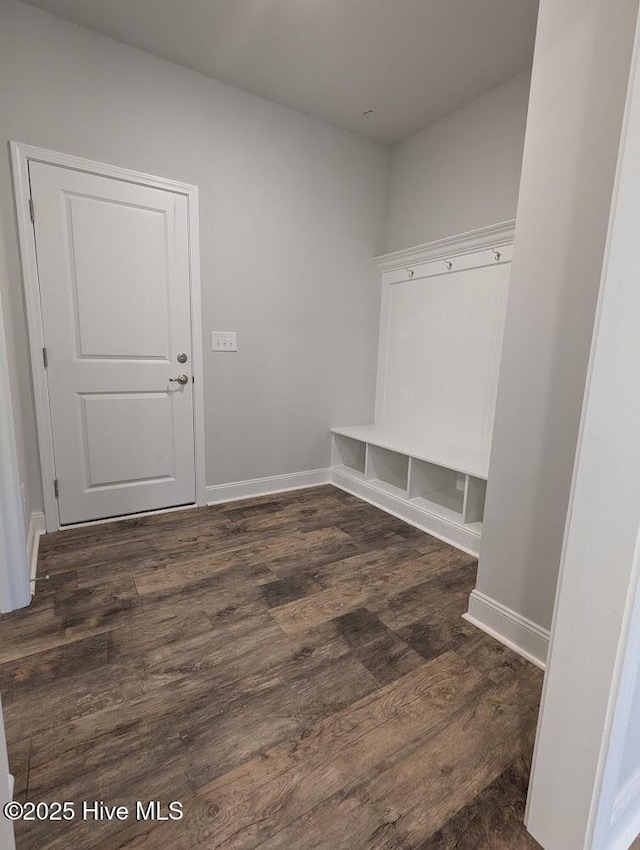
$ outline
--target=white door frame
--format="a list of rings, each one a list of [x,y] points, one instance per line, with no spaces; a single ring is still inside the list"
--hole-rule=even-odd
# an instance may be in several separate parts
[[[10,144],[27,317],[41,468],[44,494],[44,509],[47,533],[61,528],[57,501],[54,490],[55,468],[47,376],[43,361],[44,334],[36,254],[35,233],[31,222],[28,162],[33,161],[120,180],[183,195],[187,198],[190,278],[190,294],[194,387],[194,434],[195,444],[194,461],[197,505],[206,505],[205,433],[204,422],[204,397],[199,245],[198,190],[196,186],[78,157],[12,141]]]

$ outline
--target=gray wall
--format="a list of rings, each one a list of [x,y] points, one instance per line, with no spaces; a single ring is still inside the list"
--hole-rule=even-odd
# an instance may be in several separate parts
[[[511,276],[480,562],[477,589],[541,626],[550,627],[597,298],[601,276],[638,0],[541,0],[517,218],[514,261]]]
[[[530,75],[527,71],[496,88],[396,146],[392,149],[389,205],[386,250],[393,251],[514,218],[516,211],[526,122]]]
[[[324,467],[329,464],[328,429],[333,424],[366,422],[373,414],[380,280],[372,257],[383,249],[389,151],[352,135],[10,0],[0,0],[0,138],[4,146],[11,139],[196,184],[200,188],[202,284],[208,484],[213,484]],[[0,161],[0,217],[7,250],[6,266],[0,265],[0,287],[10,321],[9,354],[14,364],[23,474],[28,490],[27,513],[42,506],[8,150]],[[210,330],[237,330],[240,353],[216,355],[210,351]]]

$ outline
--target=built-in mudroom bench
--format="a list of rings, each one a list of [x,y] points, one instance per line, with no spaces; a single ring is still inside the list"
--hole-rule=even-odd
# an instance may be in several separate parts
[[[376,258],[382,273],[380,336],[377,370],[375,424],[332,427],[332,483],[473,554],[479,555],[493,423],[513,239],[513,222],[509,222]]]
[[[398,433],[373,426],[362,426],[333,429],[332,474],[335,483],[352,492],[475,554],[479,552],[489,456],[474,451],[460,451],[446,444],[412,435]]]

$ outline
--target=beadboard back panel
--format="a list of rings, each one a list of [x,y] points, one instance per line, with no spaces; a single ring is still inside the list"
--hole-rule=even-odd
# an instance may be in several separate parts
[[[486,248],[457,255],[449,244],[449,257],[392,268],[383,269],[383,285],[376,407],[376,425],[393,430],[418,434],[473,449],[490,451],[511,261],[511,246]]]

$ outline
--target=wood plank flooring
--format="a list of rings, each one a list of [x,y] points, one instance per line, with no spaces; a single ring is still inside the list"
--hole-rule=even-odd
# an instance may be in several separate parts
[[[461,619],[475,581],[475,559],[328,485],[303,491],[65,531],[43,537],[40,552],[38,593],[31,608],[0,618],[0,685],[17,800],[75,801],[78,814],[83,800],[135,808],[135,801],[183,802],[184,819],[164,822],[102,820],[16,823],[18,850],[152,848],[236,848],[436,850],[527,850],[538,846],[521,824],[541,686],[541,672]]]

